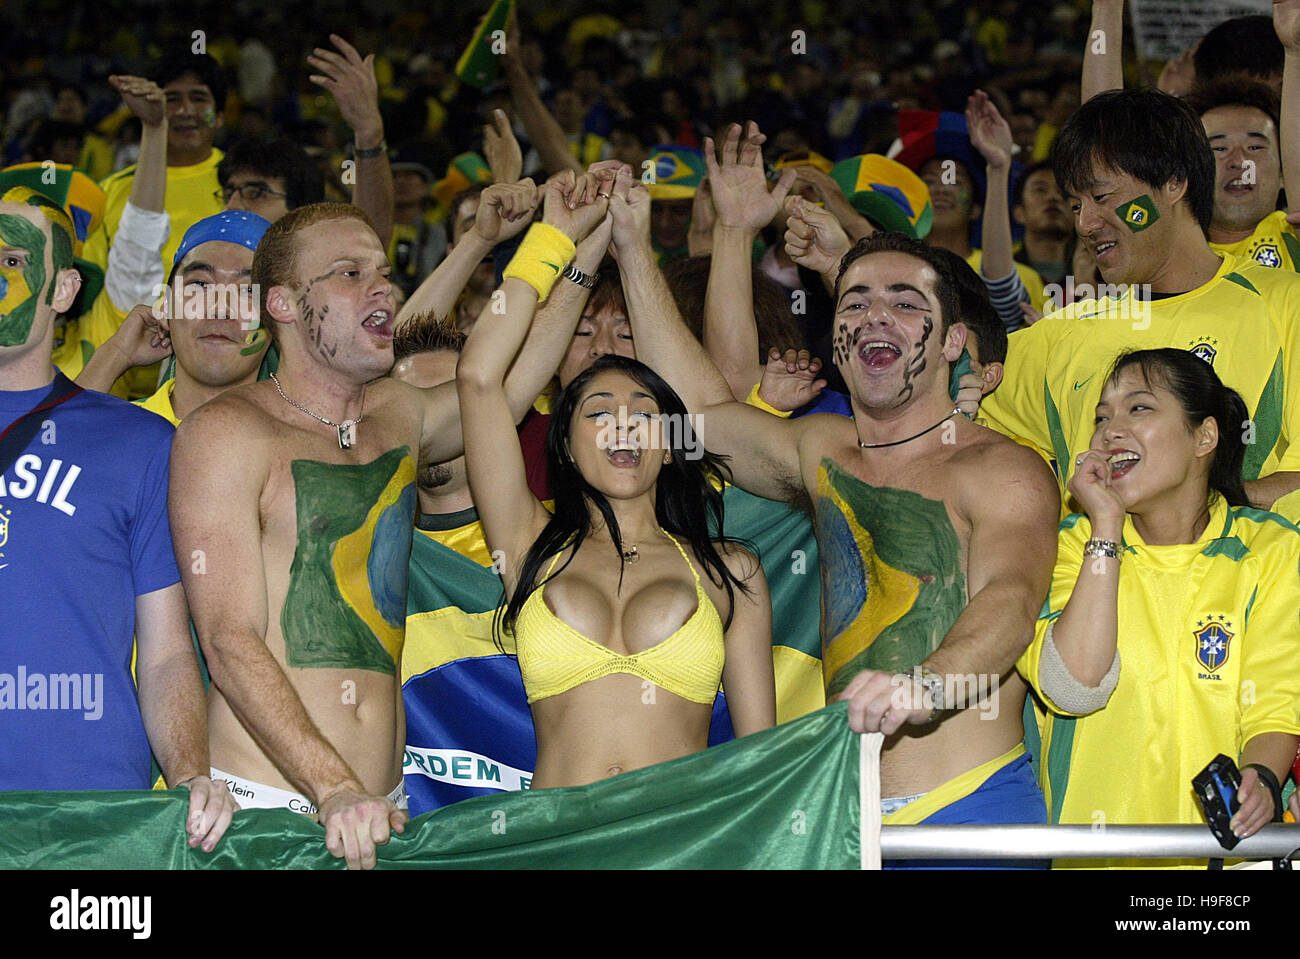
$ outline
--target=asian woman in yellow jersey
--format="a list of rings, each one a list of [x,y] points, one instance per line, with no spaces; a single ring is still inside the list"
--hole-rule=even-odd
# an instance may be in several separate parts
[[[1129,353],[1116,360],[1096,409],[1096,428],[1089,449],[1077,453],[1068,489],[1083,511],[1062,521],[1056,574],[1032,645],[1017,666],[1048,708],[1041,715],[1040,775],[1052,822],[1080,824],[1205,823],[1190,782],[1220,752],[1238,761],[1243,777],[1231,829],[1240,837],[1250,836],[1282,810],[1275,786],[1286,781],[1300,737],[1300,530],[1278,515],[1248,507],[1241,479],[1243,458],[1256,437],[1242,398],[1221,383],[1210,364],[1186,350],[1162,349]],[[1056,867],[1204,867],[1205,863],[1169,860],[1057,861]]]

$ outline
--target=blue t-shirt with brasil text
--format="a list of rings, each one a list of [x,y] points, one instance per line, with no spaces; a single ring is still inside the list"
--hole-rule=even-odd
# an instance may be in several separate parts
[[[113,397],[87,390],[40,416],[42,426],[0,478],[0,789],[141,789],[150,787],[150,752],[130,668],[135,622],[135,598],[179,582],[167,513],[168,468],[173,429],[165,420]],[[0,391],[0,430],[39,404],[50,390]]]

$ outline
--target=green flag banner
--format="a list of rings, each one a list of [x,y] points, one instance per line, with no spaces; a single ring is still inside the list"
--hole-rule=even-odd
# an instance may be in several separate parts
[[[682,758],[583,787],[504,793],[472,798],[421,816],[379,850],[378,868],[524,869],[535,868],[735,868],[844,869],[860,867],[859,737],[847,727],[847,703],[838,703],[786,724]],[[253,810],[239,813],[213,854],[188,848],[184,829],[189,794],[177,791],[2,792],[0,801],[0,869],[173,869],[344,868],[325,848],[323,828],[307,817],[286,811]]]

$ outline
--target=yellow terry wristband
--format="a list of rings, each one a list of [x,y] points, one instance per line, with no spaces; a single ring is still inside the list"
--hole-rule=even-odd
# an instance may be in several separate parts
[[[524,281],[537,290],[540,302],[544,302],[563,269],[573,258],[576,248],[574,242],[560,230],[545,223],[533,223],[503,274],[503,278],[515,277]]]
[[[746,399],[746,404],[755,407],[773,415],[783,418],[789,418],[793,411],[781,411],[769,405],[759,397],[761,382],[754,385]]]

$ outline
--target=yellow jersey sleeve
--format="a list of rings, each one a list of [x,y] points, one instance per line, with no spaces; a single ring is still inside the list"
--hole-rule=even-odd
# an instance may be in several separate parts
[[[1300,471],[1300,282],[1282,284],[1279,294],[1269,298],[1269,304],[1282,346],[1282,361],[1280,370],[1275,364],[1271,379],[1275,381],[1280,377],[1283,408],[1280,412],[1281,426],[1281,441],[1277,444],[1278,458],[1277,471]]]
[[[1268,512],[1242,509],[1237,512],[1243,517],[1269,517],[1251,545],[1260,558],[1259,581],[1247,613],[1248,641],[1244,644],[1241,671],[1241,739],[1243,746],[1256,736],[1273,732],[1300,734],[1300,529]]]
[[[1051,346],[1051,328],[1042,319],[1035,325],[1010,333],[1002,383],[982,401],[978,415],[992,428],[1017,441],[1034,448],[1051,463],[1055,454],[1045,412],[1047,359]]]

